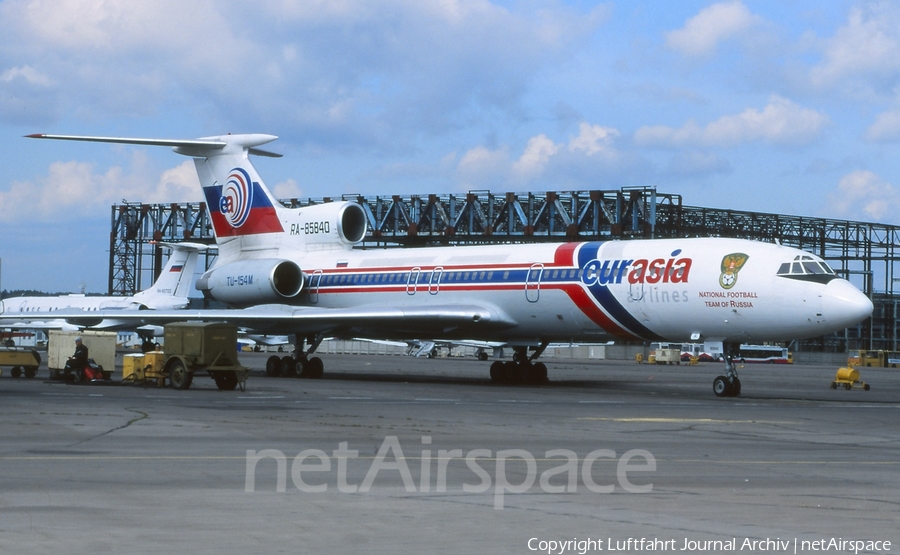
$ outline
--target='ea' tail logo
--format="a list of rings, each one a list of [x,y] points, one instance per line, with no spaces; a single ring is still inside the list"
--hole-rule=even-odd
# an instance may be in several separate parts
[[[232,227],[237,228],[242,226],[247,220],[250,214],[253,198],[253,186],[249,175],[243,168],[234,168],[225,183],[219,203],[220,212],[225,216]]]

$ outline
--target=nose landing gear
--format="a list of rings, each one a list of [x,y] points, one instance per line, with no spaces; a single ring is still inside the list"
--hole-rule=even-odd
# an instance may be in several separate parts
[[[713,390],[716,396],[721,397],[739,397],[741,390],[741,383],[738,377],[735,364],[731,355],[726,355],[725,359],[726,371],[726,376],[721,375],[715,378],[713,384]]]

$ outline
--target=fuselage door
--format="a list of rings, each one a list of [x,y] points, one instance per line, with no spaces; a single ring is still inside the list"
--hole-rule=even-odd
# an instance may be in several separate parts
[[[526,279],[525,288],[526,299],[530,302],[536,302],[539,300],[540,284],[544,268],[543,263],[534,263],[528,271]]]
[[[318,291],[323,274],[322,270],[315,270],[312,275],[309,279],[309,299],[311,304],[315,304],[318,303]]]
[[[419,279],[421,272],[421,267],[413,267],[409,273],[407,284],[407,293],[410,295],[414,295],[416,292]]]
[[[429,294],[435,295],[439,292],[440,284],[441,276],[442,278],[443,268],[441,267],[437,267],[432,271],[429,283]]]

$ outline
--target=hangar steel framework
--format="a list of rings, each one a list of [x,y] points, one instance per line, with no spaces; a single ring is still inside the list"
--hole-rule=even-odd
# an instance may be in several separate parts
[[[802,350],[842,351],[859,348],[900,350],[900,297],[894,294],[893,285],[900,279],[896,247],[900,242],[900,227],[887,224],[690,206],[684,206],[681,195],[661,193],[652,187],[628,187],[614,190],[497,194],[487,191],[438,195],[346,196],[334,199],[282,199],[284,206],[299,207],[347,199],[361,204],[367,215],[369,229],[363,245],[399,247],[432,244],[452,244],[695,237],[730,237],[772,241],[814,252],[829,262],[838,274],[851,280],[874,300],[875,308],[872,318],[845,332],[802,342]],[[161,242],[195,241],[213,243],[213,237],[205,202],[172,204],[126,203],[112,206],[110,239],[109,294],[131,295],[154,280],[164,263]],[[204,263],[209,268],[215,255],[206,253]]]

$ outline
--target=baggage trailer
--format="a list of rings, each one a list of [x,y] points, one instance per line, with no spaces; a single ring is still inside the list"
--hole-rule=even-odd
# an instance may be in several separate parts
[[[48,365],[51,379],[70,379],[74,377],[66,375],[66,363],[73,354],[75,349],[75,339],[81,336],[83,344],[89,349],[89,358],[94,360],[103,370],[104,378],[109,379],[115,366],[117,333],[113,332],[91,331],[74,331],[50,330],[48,345]]]
[[[0,367],[11,366],[11,373],[12,377],[17,378],[24,374],[26,378],[33,378],[37,373],[41,360],[41,356],[35,350],[11,347],[7,348],[0,348]]]
[[[229,324],[215,323],[173,323],[165,326],[165,339],[164,350],[166,358],[163,374],[167,376],[172,387],[176,389],[186,389],[190,387],[195,374],[205,373],[212,377],[220,390],[233,390],[238,386],[244,391],[249,369],[240,365],[237,356],[237,327]]]

